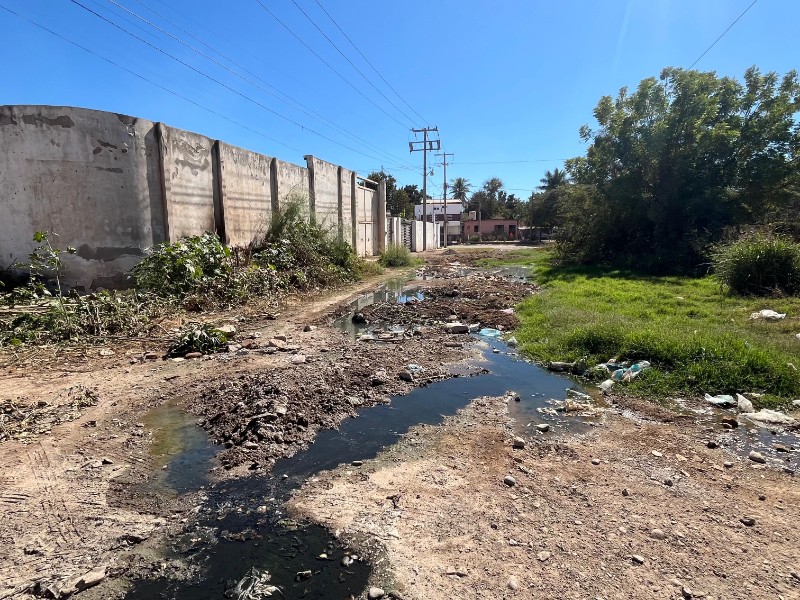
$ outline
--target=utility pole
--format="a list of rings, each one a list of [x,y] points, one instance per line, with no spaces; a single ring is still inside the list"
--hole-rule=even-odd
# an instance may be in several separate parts
[[[447,159],[448,156],[454,156],[454,154],[444,152],[440,154],[436,154],[436,156],[443,156],[443,197],[444,219],[444,247],[447,248],[447,239],[449,223],[449,217],[447,207],[447,179],[446,175]]]
[[[428,140],[428,132],[438,132],[438,127],[425,127],[421,129],[412,129],[412,133],[424,133],[423,141],[410,141],[409,146],[410,152],[419,151],[423,151],[423,188],[422,192],[423,196],[423,250],[427,250],[427,178],[428,174],[427,169],[427,151],[437,151],[441,149],[441,144],[440,139]],[[421,148],[414,145],[422,144]]]

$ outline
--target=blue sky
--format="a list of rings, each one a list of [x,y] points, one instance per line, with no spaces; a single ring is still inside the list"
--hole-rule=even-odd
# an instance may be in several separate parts
[[[563,159],[584,153],[578,127],[592,121],[592,110],[600,97],[659,73],[665,66],[690,66],[753,0],[457,0],[406,0],[399,2],[348,0],[236,0],[224,3],[205,0],[0,0],[2,6],[92,51],[82,49],[0,9],[0,37],[3,53],[2,103],[79,106],[124,113],[187,129],[299,164],[307,153],[365,174],[383,167],[402,183],[422,183],[422,153],[409,154],[410,127],[438,126],[444,151],[453,153],[447,179],[463,175],[476,185],[496,175],[517,195],[526,198],[547,169],[562,166]],[[759,0],[695,67],[740,78],[749,65],[782,74],[798,66],[797,25],[800,21],[800,3],[796,0]],[[298,5],[373,84],[373,89],[301,12]],[[387,82],[382,81],[324,12],[329,14]],[[436,165],[430,183],[435,196],[441,188],[442,169]],[[147,42],[139,41],[86,9],[124,28]]]

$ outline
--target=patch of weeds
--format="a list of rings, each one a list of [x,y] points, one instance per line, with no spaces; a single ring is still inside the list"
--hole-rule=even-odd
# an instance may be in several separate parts
[[[194,324],[187,325],[179,334],[179,338],[168,349],[167,356],[172,357],[181,357],[192,352],[199,352],[203,354],[207,354],[216,352],[227,349],[228,338],[226,334],[210,324]]]
[[[716,277],[732,294],[771,296],[800,294],[800,245],[787,238],[759,234],[738,240],[729,244],[717,247],[712,256],[712,262]]]
[[[410,251],[406,246],[397,244],[392,244],[379,256],[379,263],[385,267],[398,267],[411,266],[419,262],[412,255]]]
[[[677,394],[686,394],[756,392],[766,395],[754,403],[760,406],[775,406],[800,396],[800,373],[793,366],[800,366],[800,343],[795,337],[798,322],[789,318],[776,322],[750,319],[750,313],[765,308],[800,316],[800,298],[775,298],[767,303],[760,299],[733,297],[722,293],[715,277],[645,277],[609,268],[564,265],[554,261],[549,253],[539,250],[534,260],[535,278],[543,289],[525,300],[517,309],[521,323],[516,335],[523,353],[538,361],[585,361],[589,366],[615,358],[622,360],[649,360],[653,366],[623,389],[631,394],[661,398]]]

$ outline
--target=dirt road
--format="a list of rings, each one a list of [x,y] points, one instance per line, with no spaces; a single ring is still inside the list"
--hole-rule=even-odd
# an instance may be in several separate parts
[[[67,597],[122,598],[129,580],[164,570],[164,543],[194,523],[203,492],[182,493],[161,483],[162,467],[179,448],[164,442],[168,424],[152,417],[151,408],[169,403],[181,414],[193,414],[220,448],[209,479],[217,482],[268,473],[277,459],[301,452],[321,429],[334,427],[357,411],[454,374],[453,363],[476,358],[470,336],[447,333],[444,323],[462,322],[510,330],[517,319],[508,309],[536,288],[521,281],[465,271],[464,265],[501,249],[436,254],[428,267],[433,279],[419,282],[427,300],[364,307],[361,317],[373,322],[368,335],[357,338],[331,324],[354,296],[377,287],[378,280],[310,302],[297,301],[268,312],[252,308],[206,316],[210,321],[235,325],[236,345],[231,352],[190,360],[161,360],[165,346],[160,340],[115,341],[102,347],[28,352],[4,370],[0,399],[12,439],[0,443],[0,541],[0,598]],[[601,597],[797,598],[800,592],[797,483],[790,475],[706,447],[702,428],[647,409],[648,419],[628,418],[610,411],[590,434],[557,436],[550,432],[527,437],[525,449],[514,450],[506,398],[482,398],[440,427],[420,427],[363,467],[341,468],[315,478],[295,494],[291,510],[328,526],[375,566],[371,582],[404,598]],[[516,478],[513,487],[502,482],[508,474]]]

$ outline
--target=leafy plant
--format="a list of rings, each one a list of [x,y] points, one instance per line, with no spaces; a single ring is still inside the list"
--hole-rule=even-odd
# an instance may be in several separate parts
[[[394,267],[409,266],[414,264],[414,260],[409,250],[406,246],[398,244],[392,244],[379,256],[379,263],[385,267]]]
[[[224,246],[216,234],[206,233],[199,236],[187,237],[173,243],[165,242],[153,248],[149,255],[133,268],[131,272],[138,288],[155,294],[162,297],[174,297],[182,299],[190,294],[225,286],[233,271],[230,259],[231,254],[230,249]]]
[[[766,236],[760,234],[717,247],[711,258],[716,276],[732,293],[742,295],[774,295],[778,294],[793,295],[800,294],[800,244],[780,236]]]
[[[168,350],[167,355],[171,357],[180,357],[192,352],[199,352],[205,354],[219,351],[226,348],[228,340],[226,334],[213,326],[209,324],[199,324],[195,323],[187,326],[181,331],[177,340]]]

